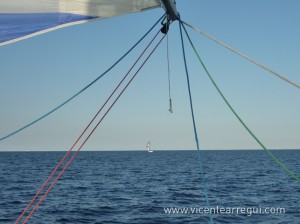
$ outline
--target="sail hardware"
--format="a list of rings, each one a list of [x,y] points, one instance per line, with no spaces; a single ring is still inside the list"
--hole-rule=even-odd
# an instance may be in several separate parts
[[[172,22],[168,15],[166,15],[164,19],[163,19],[161,23],[162,27],[160,31],[164,34],[167,34],[171,23]]]
[[[169,109],[170,113],[173,113],[172,103],[172,99],[170,97],[169,102]]]
[[[176,3],[175,0],[161,0],[161,4],[162,3],[164,9],[169,17],[172,21],[179,20],[179,14],[176,7]]]

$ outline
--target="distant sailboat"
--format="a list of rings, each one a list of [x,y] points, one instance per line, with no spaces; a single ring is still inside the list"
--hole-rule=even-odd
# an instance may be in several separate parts
[[[151,148],[151,143],[149,140],[146,145],[146,148],[148,152],[153,152],[153,150]]]

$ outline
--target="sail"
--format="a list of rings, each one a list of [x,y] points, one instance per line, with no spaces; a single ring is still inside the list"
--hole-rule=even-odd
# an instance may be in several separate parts
[[[142,11],[153,8],[160,7],[161,3],[157,0],[0,0],[0,46],[57,29],[63,27],[82,23],[96,20],[100,20],[128,13]]]
[[[153,152],[153,150],[151,148],[151,143],[149,140],[146,145],[146,148],[148,152]]]

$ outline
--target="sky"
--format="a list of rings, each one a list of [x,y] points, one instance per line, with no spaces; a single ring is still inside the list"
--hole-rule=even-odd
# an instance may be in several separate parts
[[[101,21],[68,27],[1,47],[0,52],[0,136],[2,137],[46,113],[73,95],[101,74],[126,52],[165,12],[160,8],[143,12],[124,15]],[[171,25],[168,37],[169,45],[171,80],[171,91],[174,113],[169,112],[167,56],[167,45],[166,38],[135,79],[86,144],[83,150],[145,150],[147,140],[151,140],[154,150],[196,149],[190,110],[186,77],[183,61],[178,21],[174,21]],[[300,83],[299,65],[300,45],[300,28],[298,24],[300,4],[299,0],[253,0],[249,1],[219,0],[177,0],[177,8],[183,20],[213,36],[295,82]],[[300,94],[299,90],[199,34],[188,28],[189,33],[206,66],[224,94],[240,116],[268,149],[300,149]],[[42,121],[10,138],[0,142],[0,151],[21,151],[68,150],[129,68],[160,27],[158,26],[134,52],[103,78],[75,99]],[[225,104],[208,79],[185,37],[184,37],[193,101],[196,125],[201,149],[260,149],[260,147],[244,129]]]

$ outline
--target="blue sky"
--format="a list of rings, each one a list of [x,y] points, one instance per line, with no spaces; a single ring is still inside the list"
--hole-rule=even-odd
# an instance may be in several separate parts
[[[61,29],[19,42],[1,47],[0,52],[1,69],[0,80],[0,133],[1,137],[44,114],[71,96],[90,82],[110,66],[123,54],[146,32],[163,13],[161,8],[140,13],[130,14],[96,22]],[[151,139],[154,149],[196,149],[188,100],[188,94],[182,56],[178,22],[173,22],[169,34],[172,97],[174,113],[168,113],[168,86],[166,56],[166,40],[162,44],[91,138],[84,150],[144,150],[147,141]],[[208,33],[294,81],[300,83],[299,66],[300,44],[300,29],[298,24],[300,4],[298,0],[233,1],[199,0],[177,0],[177,6],[182,19]],[[193,31],[188,29],[189,33],[205,64],[234,108],[263,143],[269,148],[300,148],[300,118],[299,90]],[[25,150],[68,150],[117,83],[125,74],[139,53],[155,33],[151,33],[146,41],[115,69],[73,101],[44,120],[9,139],[0,142],[0,151]],[[195,115],[201,149],[250,149],[259,147],[238,122],[218,95],[203,71],[186,40],[186,49],[194,103]]]

